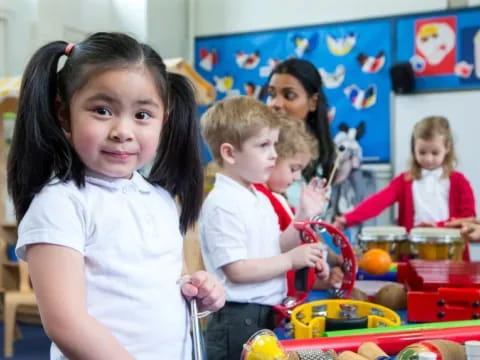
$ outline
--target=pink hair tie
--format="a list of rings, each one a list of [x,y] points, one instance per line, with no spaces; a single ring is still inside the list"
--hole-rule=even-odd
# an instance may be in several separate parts
[[[75,44],[73,43],[68,43],[65,48],[64,53],[66,56],[70,56],[70,54]]]

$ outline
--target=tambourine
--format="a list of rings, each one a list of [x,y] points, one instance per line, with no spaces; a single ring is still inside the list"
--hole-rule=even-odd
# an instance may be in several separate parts
[[[344,330],[348,329],[371,328],[401,325],[401,319],[396,312],[386,307],[380,305],[362,301],[343,299],[337,299],[335,300],[325,300],[309,302],[299,306],[294,309],[291,314],[291,324],[293,337],[297,339],[307,339],[311,338],[322,337],[325,331]]]
[[[318,242],[324,232],[328,232],[332,238],[332,243],[340,250],[343,260],[341,267],[344,274],[343,281],[340,287],[335,290],[335,296],[339,298],[348,298],[351,294],[353,290],[356,276],[356,263],[354,251],[345,235],[337,228],[330,224],[314,218],[310,221],[296,221],[293,226],[299,231],[303,242],[309,243]]]
[[[338,229],[332,225],[317,219],[316,217],[308,221],[295,221],[294,226],[300,233],[301,238],[304,243],[310,243],[319,242],[322,237],[322,233],[328,232],[332,238],[332,242],[340,251],[343,258],[343,262],[341,266],[344,275],[342,283],[340,287],[333,290],[334,296],[338,298],[348,298],[351,294],[353,290],[356,276],[356,263],[354,251],[345,235]],[[307,293],[302,293],[295,298],[287,297],[283,303],[273,307],[276,313],[283,319],[289,319],[292,309],[304,303],[307,297]]]

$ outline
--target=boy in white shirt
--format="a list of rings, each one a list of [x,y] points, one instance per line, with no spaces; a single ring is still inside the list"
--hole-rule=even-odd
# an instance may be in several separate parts
[[[318,243],[299,246],[301,242],[298,231],[293,228],[293,223],[281,234],[277,217],[267,197],[253,188],[253,183],[265,183],[271,174],[277,157],[275,145],[278,139],[280,121],[275,113],[262,103],[248,97],[238,97],[219,102],[207,111],[202,119],[203,134],[220,169],[213,188],[203,204],[199,222],[202,253],[207,270],[217,275],[224,283],[227,301],[225,307],[210,319],[206,335],[207,356],[209,360],[239,359],[243,345],[256,330],[267,328],[271,329],[275,326],[272,305],[281,303],[286,295],[286,280],[285,273],[289,270],[315,266],[319,277],[328,278],[329,267],[323,258],[323,249]],[[317,180],[304,187],[302,199],[295,220],[307,220],[321,211],[326,200],[324,187],[316,187]]]

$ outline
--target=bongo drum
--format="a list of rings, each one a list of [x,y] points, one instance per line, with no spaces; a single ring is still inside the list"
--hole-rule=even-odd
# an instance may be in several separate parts
[[[410,252],[407,233],[405,227],[397,226],[370,226],[364,227],[359,235],[359,243],[360,247],[364,252],[374,248],[381,249],[389,253],[393,261],[399,261],[409,256]]]
[[[413,228],[410,232],[409,238],[412,254],[419,259],[428,260],[453,260],[457,261],[461,260],[465,245],[460,233],[460,229],[442,228],[432,228],[428,227],[424,228],[420,227],[418,228]]]

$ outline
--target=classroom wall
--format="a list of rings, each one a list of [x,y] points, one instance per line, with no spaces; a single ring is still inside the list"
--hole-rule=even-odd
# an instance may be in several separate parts
[[[480,0],[407,0],[401,1],[387,0],[368,0],[368,7],[362,2],[355,0],[299,0],[295,1],[269,0],[258,1],[254,0],[245,0],[241,2],[233,0],[203,0],[195,3],[194,13],[195,17],[193,27],[195,36],[206,36],[264,30],[362,19],[443,10],[450,8],[480,5]],[[477,136],[480,132],[480,122],[474,120],[474,116],[478,112],[476,104],[480,98],[480,91],[469,92],[447,92],[405,96],[402,97],[392,94],[392,113],[391,117],[392,127],[392,159],[390,165],[370,166],[367,167],[377,173],[377,182],[380,187],[387,184],[391,176],[405,170],[409,154],[408,139],[414,123],[424,116],[432,114],[443,114],[450,118],[455,132],[459,162],[459,170],[465,173],[472,183],[478,199],[477,210],[480,214],[480,166],[475,160],[476,152],[472,150]],[[386,224],[393,221],[392,212],[386,211],[381,215],[380,224]]]
[[[195,35],[200,36],[224,34],[253,31],[336,22],[410,13],[445,9],[448,5],[448,0],[404,0],[400,1],[392,0],[368,0],[368,7],[365,1],[353,0],[298,0],[294,1],[286,0],[245,0],[241,1],[233,0],[202,0],[196,2]]]
[[[127,32],[137,37],[141,40],[146,40],[147,34],[146,18],[147,0],[84,0],[80,1],[74,0],[0,0],[0,17],[5,23],[5,50],[0,48],[0,51],[5,51],[6,56],[4,68],[5,75],[16,75],[22,72],[28,59],[37,48],[48,41],[63,39],[73,41],[81,39],[87,34],[97,31],[122,31]]]
[[[188,59],[190,48],[193,48],[193,40],[189,41],[188,33],[189,29],[188,24],[188,10],[190,1],[184,0],[152,0],[147,2],[147,13],[148,43],[156,49],[160,53],[163,58],[182,57]]]

